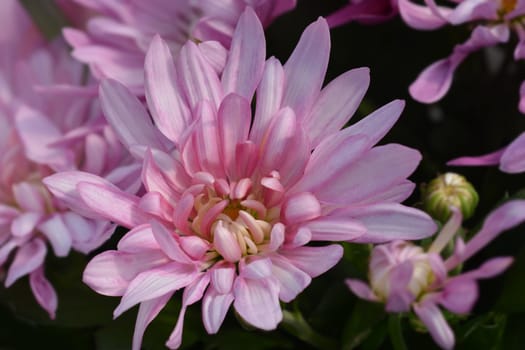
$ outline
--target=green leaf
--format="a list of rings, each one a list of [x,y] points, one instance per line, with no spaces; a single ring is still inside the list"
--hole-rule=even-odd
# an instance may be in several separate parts
[[[345,325],[342,335],[342,349],[349,350],[356,348],[372,337],[380,343],[376,346],[380,346],[386,334],[386,328],[377,327],[384,320],[386,315],[383,304],[367,302],[368,301],[358,300],[355,304]],[[370,343],[371,349],[376,348]]]

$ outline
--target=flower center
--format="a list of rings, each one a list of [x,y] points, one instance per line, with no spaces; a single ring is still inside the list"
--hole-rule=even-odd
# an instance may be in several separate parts
[[[505,14],[509,13],[515,9],[517,2],[517,0],[501,0],[501,6],[500,8],[502,13]]]

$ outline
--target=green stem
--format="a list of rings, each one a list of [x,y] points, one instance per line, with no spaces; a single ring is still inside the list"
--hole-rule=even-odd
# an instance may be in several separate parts
[[[388,322],[388,328],[391,342],[393,346],[394,350],[408,350],[403,336],[401,323],[402,315],[398,314],[394,314],[390,316]]]
[[[281,325],[281,327],[294,336],[317,349],[337,349],[338,345],[336,341],[320,334],[313,330],[303,317],[299,310],[292,312],[287,310],[283,310],[283,319]]]

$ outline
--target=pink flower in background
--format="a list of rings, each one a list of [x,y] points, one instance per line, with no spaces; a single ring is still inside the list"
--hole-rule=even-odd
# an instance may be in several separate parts
[[[383,22],[395,17],[398,13],[398,0],[350,0],[349,4],[336,11],[327,17],[327,21],[330,27],[336,27],[352,21],[356,21],[363,24],[375,24]]]
[[[65,28],[64,35],[69,44],[73,46],[73,57],[89,65],[94,76],[98,78],[113,78],[123,83],[139,95],[144,95],[144,58],[154,34],[160,34],[170,48],[172,54],[176,54],[188,39],[196,42],[214,40],[205,45],[206,50],[216,52],[208,59],[224,61],[224,49],[229,47],[235,26],[240,15],[247,6],[252,7],[265,27],[276,17],[294,8],[296,0],[288,0],[152,0],[148,1],[132,0],[74,0],[79,4],[98,13],[89,20],[84,29]]]
[[[52,192],[72,206],[97,213],[132,230],[120,240],[117,251],[107,251],[95,257],[84,271],[84,282],[100,294],[123,297],[113,315],[117,316],[140,303],[133,343],[133,349],[139,349],[145,329],[177,290],[184,289],[181,314],[166,346],[173,348],[180,346],[184,316],[187,307],[201,299],[204,326],[209,333],[217,333],[231,304],[247,323],[264,330],[274,329],[283,318],[279,301],[290,302],[316,277],[334,266],[343,255],[340,245],[309,246],[310,242],[327,241],[383,242],[395,239],[420,239],[433,233],[437,227],[424,212],[398,204],[409,196],[414,186],[407,178],[418,165],[420,153],[395,143],[374,147],[398,119],[404,105],[402,101],[391,102],[347,129],[340,130],[357,109],[369,85],[368,68],[347,71],[322,89],[330,51],[329,29],[323,18],[306,28],[296,48],[284,66],[273,57],[265,61],[265,40],[262,25],[253,10],[247,8],[237,25],[222,73],[218,73],[206,57],[207,51],[192,41],[186,42],[174,61],[168,44],[158,37],[154,39],[146,57],[145,72],[146,98],[153,122],[139,100],[123,85],[113,80],[102,81],[100,95],[105,115],[133,154],[143,157],[142,180],[147,192],[141,197],[126,194],[99,177],[82,172],[65,172],[44,179]],[[256,92],[257,96],[252,123],[252,101]]]
[[[93,97],[94,88],[82,87],[83,66],[71,59],[65,43],[58,42],[48,45],[38,44],[28,50],[27,43],[20,38],[35,30],[28,27],[21,29],[21,25],[29,21],[22,8],[18,8],[20,18],[12,23],[12,30],[19,38],[4,45],[0,55],[3,64],[0,68],[0,80],[2,85],[0,99],[0,268],[6,271],[5,284],[7,288],[24,275],[28,275],[32,291],[39,304],[54,318],[57,305],[56,293],[44,274],[44,263],[49,243],[56,256],[62,257],[67,255],[71,249],[86,253],[102,244],[114,230],[115,225],[107,222],[87,219],[71,211],[51,195],[42,182],[42,178],[58,171],[79,169],[99,174],[116,183],[133,191],[141,184],[137,182],[137,169],[102,116],[100,109]],[[13,52],[20,52],[14,60]],[[1,2],[3,6],[10,2]]]
[[[401,15],[407,24],[418,29],[434,29],[447,24],[453,25],[470,24],[475,25],[470,38],[465,42],[455,46],[451,55],[432,64],[423,71],[409,89],[410,93],[415,100],[425,103],[432,103],[441,99],[449,91],[455,70],[471,53],[486,47],[508,42],[512,31],[516,33],[519,41],[514,52],[514,60],[525,59],[525,29],[520,19],[525,15],[525,0],[466,0],[455,4],[451,7],[437,6],[433,0],[424,0],[427,6],[417,5],[408,0],[400,0],[399,3]],[[525,113],[525,88],[521,88],[520,94],[522,100],[519,106],[520,112]]]
[[[359,297],[370,301],[385,302],[387,312],[406,312],[412,309],[425,325],[438,345],[445,349],[452,349],[455,341],[453,333],[439,309],[439,305],[452,313],[461,314],[469,313],[478,297],[477,280],[493,277],[503,272],[512,262],[511,257],[499,257],[490,259],[477,269],[455,275],[448,273],[475,254],[503,232],[525,221],[525,201],[517,200],[506,203],[489,214],[480,231],[465,244],[459,237],[456,241],[454,253],[445,260],[439,255],[441,251],[455,235],[462,222],[462,216],[458,210],[454,210],[453,214],[427,251],[408,242],[398,240],[387,244],[376,246],[372,252],[369,268],[370,286],[359,280],[347,279],[348,286]]]

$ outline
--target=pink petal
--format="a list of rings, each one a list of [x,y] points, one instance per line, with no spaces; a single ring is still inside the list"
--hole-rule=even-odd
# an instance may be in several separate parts
[[[506,149],[502,149],[485,155],[474,157],[463,157],[457,158],[447,162],[447,165],[452,166],[478,166],[495,165],[500,163],[501,157],[505,150]]]
[[[254,258],[250,259],[246,258],[241,260],[239,264],[239,276],[246,279],[257,279],[270,277],[272,273],[272,263],[269,257],[262,257],[260,258]]]
[[[180,94],[175,75],[175,64],[168,45],[156,34],[151,43],[146,57],[145,66],[145,83],[146,97],[151,113],[156,125],[165,136],[176,143],[178,143],[182,134],[191,122],[191,116],[189,110]]]
[[[306,272],[312,277],[316,277],[322,274],[337,264],[343,255],[343,248],[339,245],[332,245],[320,247],[300,247],[290,250],[283,250],[278,253],[285,257],[294,265],[301,270]]]
[[[520,173],[525,171],[525,133],[523,133],[508,145],[503,153],[500,160],[500,169],[505,172],[510,173]]]
[[[356,162],[349,164],[345,164],[345,167],[325,183],[324,187],[313,192],[320,201],[325,201],[329,203],[353,203],[358,202],[378,193],[391,188],[407,178],[416,168],[421,158],[420,152],[397,144],[387,144],[389,145],[379,146],[374,148],[368,152]],[[381,174],[381,176],[374,177],[374,181],[370,181],[370,174]]]
[[[233,286],[233,283],[236,276],[237,275],[235,265],[228,263],[218,263],[213,266],[209,271],[211,279],[211,284],[217,293],[222,294],[226,294],[230,293]]]
[[[251,112],[249,102],[241,96],[234,94],[230,94],[223,99],[218,112],[218,127],[220,143],[222,146],[222,160],[224,164],[224,168],[230,179],[237,179],[238,175],[236,171],[236,145],[243,142],[247,139],[251,121]]]
[[[475,281],[469,278],[462,278],[460,274],[459,277],[455,278],[445,285],[445,287],[440,294],[439,303],[446,308],[451,311],[458,314],[465,314],[470,312],[479,294],[477,285]]]
[[[96,256],[89,262],[84,271],[83,276],[83,282],[100,294],[111,296],[119,296],[123,295],[132,280],[139,274],[144,271],[166,264],[169,260],[161,251],[145,251],[138,253],[131,253],[116,251],[106,251]]]
[[[311,283],[311,278],[308,274],[296,267],[286,259],[276,254],[271,257],[273,276],[279,281],[279,299],[285,302],[290,302]]]
[[[11,234],[16,237],[23,237],[32,233],[35,228],[41,220],[44,214],[32,212],[26,212],[19,215],[11,221]]]
[[[389,282],[390,290],[387,298],[386,311],[391,312],[404,312],[409,311],[411,303],[415,300],[416,296],[411,293],[408,288],[414,269],[413,261],[407,260],[402,263],[395,266],[389,273]]]
[[[49,219],[39,224],[38,228],[48,239],[52,246],[54,251],[55,255],[59,257],[63,257],[68,255],[72,245],[72,238],[68,228],[65,224],[60,215],[52,215]]]
[[[425,103],[432,103],[441,99],[448,91],[451,85],[454,72],[456,68],[462,60],[455,60],[453,61],[449,58],[438,61],[427,67],[424,71],[420,73],[416,80],[410,85],[409,90],[411,96],[417,101]]]
[[[44,275],[44,271],[42,265],[38,268],[30,273],[29,280],[31,289],[35,298],[40,305],[47,311],[51,319],[55,319],[55,316],[58,302],[56,293],[53,287]]]
[[[359,221],[354,219],[343,216],[324,216],[316,220],[310,222],[305,225],[311,232],[311,239],[315,241],[351,241],[362,236],[367,232],[367,228]]]
[[[226,65],[222,74],[222,83],[225,95],[232,92],[241,95],[248,100],[252,99],[256,87],[261,77],[264,67],[264,62],[266,54],[266,46],[263,28],[257,16],[250,7],[247,7],[239,19],[233,36],[228,56]]]
[[[143,301],[140,305],[135,325],[135,329],[133,335],[132,350],[140,350],[143,336],[146,328],[165,306],[173,294],[173,291],[164,295],[154,299]]]
[[[354,279],[346,279],[345,282],[346,284],[355,295],[362,299],[370,301],[379,301],[379,299],[374,293],[368,285],[362,281]]]
[[[166,229],[163,225],[154,220],[153,219],[150,223],[152,230],[154,236],[159,246],[165,254],[173,260],[182,263],[192,263],[192,260],[186,254],[174,236],[175,234]]]
[[[12,189],[15,200],[18,205],[22,210],[35,212],[44,214],[47,210],[46,205],[45,193],[42,193],[42,189],[37,185],[39,184],[34,184],[28,181],[19,182],[12,185]]]
[[[154,236],[149,224],[144,224],[135,227],[131,230],[119,241],[117,246],[118,250],[131,253],[140,253],[146,250],[161,250],[157,241]]]
[[[204,327],[209,334],[213,334],[217,333],[224,320],[224,319],[229,308],[234,299],[233,293],[222,294],[218,293],[214,288],[209,288],[203,298],[202,305],[202,315]]]
[[[444,349],[453,349],[455,341],[454,335],[438,307],[434,303],[426,302],[428,303],[415,304],[414,307],[415,312],[428,329],[432,337],[437,344]]]
[[[312,147],[316,147],[325,137],[340,130],[348,121],[358,108],[368,88],[370,79],[368,68],[357,68],[349,71],[339,76],[327,85],[321,92],[310,113],[306,115],[303,124],[309,139]]]
[[[218,221],[215,227],[213,238],[213,243],[214,247],[219,254],[227,261],[232,262],[237,262],[241,258],[242,254],[239,244],[236,238],[235,239],[235,234],[227,230],[223,225],[222,221]]]
[[[122,143],[128,147],[135,144],[148,146],[159,149],[164,149],[164,145],[159,134],[152,123],[150,118],[141,102],[122,84],[115,80],[106,79],[101,82],[99,93],[102,109],[108,121],[113,127]]]
[[[399,11],[402,18],[410,27],[421,30],[430,30],[437,29],[448,23],[440,16],[436,16],[432,10],[428,7],[413,3],[411,0],[398,0]],[[448,9],[444,7],[441,7],[443,13]]]
[[[177,262],[172,262],[145,271],[138,274],[131,282],[123,295],[120,303],[114,311],[114,317],[117,317],[124,312],[138,303],[156,298],[184,287],[190,284],[197,276],[197,271],[195,266],[187,264],[181,264]]]
[[[45,244],[41,239],[37,238],[26,243],[19,248],[9,269],[5,281],[5,287],[8,288],[17,280],[21,277],[32,272],[41,267],[44,261],[47,251]]]
[[[355,240],[357,242],[361,242],[376,243],[390,241],[395,239],[410,240],[422,239],[436,233],[437,227],[432,218],[422,211],[395,203],[381,203],[373,205],[346,209],[341,210],[345,214],[363,224],[366,228],[366,233]]]
[[[276,281],[268,278],[264,279],[245,279],[240,277],[235,280],[234,287],[234,296],[235,294],[234,308],[245,321],[255,327],[265,330],[272,330],[276,328],[278,324],[282,319],[282,313],[278,298],[279,292],[279,287]]]
[[[316,99],[321,89],[322,84],[324,80],[330,52],[330,38],[328,25],[323,18],[319,18],[317,21],[311,24],[304,30],[296,47],[288,60],[284,66],[285,78],[285,88],[282,106],[292,108],[297,116],[298,120],[303,120]]]
[[[222,88],[217,74],[206,60],[198,49],[195,43],[189,40],[181,49],[178,57],[176,61],[176,72],[180,85],[184,92],[190,109],[194,109],[200,101],[207,100],[217,108],[223,93]]]
[[[287,199],[283,205],[282,209],[281,209],[287,224],[293,225],[291,224],[299,223],[315,219],[321,215],[321,205],[315,196],[310,193],[306,192],[301,193],[295,194]]]
[[[121,191],[117,188],[113,186],[103,185],[85,182],[81,182],[77,185],[78,193],[84,203],[96,213],[123,226],[130,228],[149,222],[151,216],[143,212],[139,207],[137,197],[133,196]]]
[[[284,91],[284,71],[282,66],[278,60],[273,57],[267,59],[261,81],[257,89],[255,115],[249,138],[256,144],[260,144],[266,132],[275,113],[277,113],[281,107],[281,103]]]

